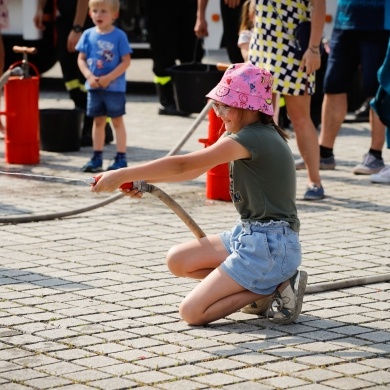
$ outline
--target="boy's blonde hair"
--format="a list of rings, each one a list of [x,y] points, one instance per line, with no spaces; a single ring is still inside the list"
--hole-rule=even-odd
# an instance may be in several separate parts
[[[100,5],[100,4],[107,5],[108,5],[113,12],[119,12],[120,8],[120,0],[89,0],[88,7],[89,5],[89,8]]]

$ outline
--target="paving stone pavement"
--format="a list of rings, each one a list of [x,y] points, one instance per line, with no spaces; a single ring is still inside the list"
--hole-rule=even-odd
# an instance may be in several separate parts
[[[142,200],[120,198],[94,210],[54,220],[14,224],[0,223],[0,386],[1,390],[44,389],[82,390],[87,389],[244,389],[386,389],[390,388],[390,283],[386,282],[306,295],[301,316],[294,325],[276,326],[264,318],[238,312],[204,327],[192,327],[179,320],[178,304],[198,282],[171,276],[164,263],[165,254],[171,245],[191,239],[193,235],[178,217],[155,197],[147,193]],[[321,172],[327,197],[318,203],[302,201],[306,180],[305,171],[298,171],[298,204],[303,252],[302,268],[309,273],[309,285],[390,272],[390,189],[388,185],[371,184],[367,176],[354,176],[351,171],[369,147],[370,136],[368,123],[343,125],[335,147],[337,170]],[[87,186],[18,179],[0,175],[0,218],[63,212],[86,207],[110,198],[112,194],[91,194]],[[186,118],[157,116],[157,97],[127,94],[128,163],[135,164],[166,155],[173,148],[194,122],[196,115]],[[206,177],[191,182],[158,185],[186,210],[206,233],[215,233],[230,228],[238,217],[232,203],[205,199]],[[40,151],[41,163],[34,166],[9,165],[4,162],[4,142],[0,141],[0,170],[78,178],[89,177],[79,169],[90,158],[91,148],[65,153]],[[71,104],[64,93],[41,92],[40,108],[70,108]],[[187,152],[203,147],[198,138],[207,138],[207,120],[203,121],[180,151]],[[115,154],[115,144],[105,147],[105,167]],[[291,139],[290,146],[298,158],[295,139]],[[385,149],[384,158],[390,163],[390,150]]]

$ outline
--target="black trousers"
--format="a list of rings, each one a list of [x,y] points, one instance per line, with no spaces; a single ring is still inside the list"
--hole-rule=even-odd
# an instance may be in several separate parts
[[[223,35],[222,44],[226,48],[229,59],[231,63],[240,63],[244,62],[241,52],[237,45],[239,32],[239,27],[241,20],[242,6],[245,0],[241,0],[240,6],[234,8],[230,8],[225,4],[224,0],[220,0],[220,4],[221,14],[223,26]]]
[[[153,72],[158,77],[165,77],[170,75],[167,69],[175,65],[177,59],[182,63],[198,61],[202,58],[203,52],[194,32],[194,28],[196,20],[197,4],[197,0],[172,0],[168,1],[160,0],[145,0],[146,24],[153,63]]]

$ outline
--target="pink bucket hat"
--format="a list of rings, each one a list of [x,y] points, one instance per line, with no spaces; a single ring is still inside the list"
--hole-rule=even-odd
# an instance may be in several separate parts
[[[239,108],[259,111],[267,115],[273,116],[274,114],[272,103],[272,92],[273,76],[267,71],[248,63],[231,64],[224,74],[217,86],[205,96],[209,98],[226,105]]]

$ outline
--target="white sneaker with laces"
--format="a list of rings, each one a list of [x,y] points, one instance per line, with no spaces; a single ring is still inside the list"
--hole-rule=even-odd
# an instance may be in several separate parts
[[[371,182],[376,183],[385,183],[390,184],[390,165],[386,166],[376,174],[371,174],[370,177]]]

